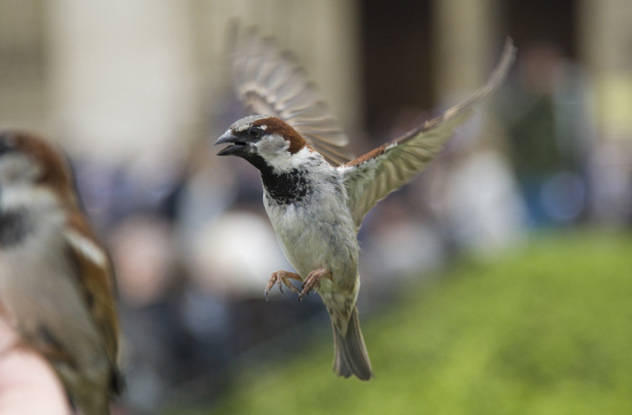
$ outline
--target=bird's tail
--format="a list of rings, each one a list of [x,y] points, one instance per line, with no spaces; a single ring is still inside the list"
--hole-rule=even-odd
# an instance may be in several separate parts
[[[348,324],[347,330],[345,334],[341,333],[332,323],[334,342],[334,364],[333,368],[336,374],[346,378],[353,374],[361,380],[369,380],[373,375],[367,349],[363,337],[360,327],[357,307],[355,307]]]
[[[100,370],[92,371],[90,370],[78,371],[74,368],[70,369],[67,365],[61,366],[56,367],[63,383],[69,395],[74,408],[82,415],[110,415],[109,404],[110,397],[114,396],[114,388],[118,388],[122,385],[117,382],[121,382],[120,373]]]
[[[89,384],[87,382],[80,386],[75,385],[75,387],[69,390],[70,398],[74,408],[81,415],[110,415],[108,395],[104,393],[103,388],[99,385]]]

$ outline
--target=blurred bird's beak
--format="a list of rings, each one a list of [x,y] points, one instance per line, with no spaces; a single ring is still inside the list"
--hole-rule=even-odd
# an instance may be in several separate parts
[[[221,156],[230,155],[235,155],[239,156],[245,154],[247,147],[247,142],[242,141],[229,130],[221,136],[218,139],[215,143],[215,145],[224,144],[228,143],[233,144],[226,147],[219,151],[217,155]]]

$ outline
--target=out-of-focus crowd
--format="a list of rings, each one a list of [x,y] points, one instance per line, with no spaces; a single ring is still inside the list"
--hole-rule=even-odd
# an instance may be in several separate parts
[[[208,400],[230,385],[231,369],[243,357],[263,349],[268,357],[297,351],[304,340],[297,330],[317,318],[326,327],[324,310],[315,294],[300,304],[292,293],[275,294],[266,302],[262,291],[272,271],[291,268],[279,250],[261,203],[262,189],[257,171],[241,160],[214,157],[213,132],[193,148],[185,164],[151,171],[74,161],[80,191],[87,210],[110,250],[116,269],[125,339],[124,352],[128,389],[126,399],[130,406],[147,410],[197,394]],[[591,86],[581,67],[567,60],[550,44],[542,43],[523,50],[508,82],[490,104],[460,129],[441,156],[414,182],[382,201],[368,216],[360,232],[362,289],[360,297],[360,311],[369,313],[395,296],[404,283],[446,263],[455,253],[468,251],[490,256],[510,246],[529,230],[545,227],[574,225],[594,221],[629,224],[632,217],[630,152],[615,151],[597,137],[590,117]],[[390,125],[376,128],[366,143],[366,150],[402,132],[428,115],[410,110]],[[212,123],[220,130],[244,114],[230,104],[224,115]]]

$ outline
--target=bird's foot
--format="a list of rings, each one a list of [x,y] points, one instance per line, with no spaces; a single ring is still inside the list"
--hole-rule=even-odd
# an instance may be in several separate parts
[[[275,284],[278,285],[280,293],[283,293],[283,285],[284,285],[293,292],[298,293],[298,289],[288,280],[291,279],[302,281],[301,277],[297,274],[292,272],[284,271],[277,271],[272,273],[268,283],[265,288],[264,291],[266,298]]]
[[[310,272],[304,281],[303,285],[298,295],[299,302],[303,299],[303,297],[311,292],[314,287],[318,288],[320,284],[320,280],[323,278],[327,278],[332,279],[332,275],[330,271],[324,268],[320,268]]]

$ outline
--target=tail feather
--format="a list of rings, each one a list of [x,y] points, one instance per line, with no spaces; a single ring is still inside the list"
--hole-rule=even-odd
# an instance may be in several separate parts
[[[355,307],[348,324],[346,335],[341,333],[332,323],[334,337],[334,353],[335,355],[333,368],[337,375],[347,378],[352,374],[362,380],[369,380],[373,375],[367,350],[360,327],[357,307]]]
[[[121,395],[125,389],[126,383],[125,385],[125,380],[119,368],[113,365],[109,388],[109,395],[113,397],[117,397]]]
[[[117,368],[112,367],[111,370],[90,370],[78,371],[76,368],[58,364],[54,366],[67,391],[74,408],[82,415],[106,415],[110,414],[109,405],[110,398],[121,392],[123,385],[123,379]]]

